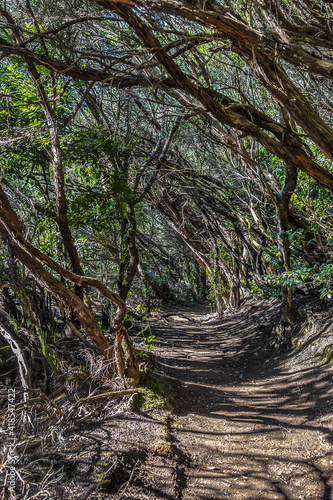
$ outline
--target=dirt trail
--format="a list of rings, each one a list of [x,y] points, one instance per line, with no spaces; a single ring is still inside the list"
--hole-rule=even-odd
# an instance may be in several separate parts
[[[115,402],[88,424],[73,428],[69,434],[59,435],[59,439],[25,451],[20,462],[20,473],[24,480],[24,491],[16,497],[21,500],[40,498],[105,500],[111,498],[115,500],[284,500],[333,500],[333,406],[332,369],[314,354],[323,351],[333,359],[333,311],[313,308],[306,297],[305,308],[312,307],[312,313],[308,311],[307,328],[299,338],[297,352],[283,355],[273,345],[272,328],[279,320],[279,304],[275,301],[247,300],[237,314],[219,320],[211,314],[209,308],[201,307],[164,311],[148,318],[152,330],[157,367],[152,378],[145,381],[139,391],[144,391],[145,384],[155,384],[151,405],[143,406],[146,397],[125,397],[123,401]],[[171,412],[158,407],[156,396],[161,388],[159,381],[170,388],[170,395],[177,395]],[[143,337],[134,338],[138,348]]]
[[[203,307],[195,310],[184,309],[151,321],[153,331],[156,335],[156,349],[159,370],[178,381],[178,397],[176,404],[179,419],[172,427],[172,439],[175,446],[185,457],[178,471],[178,491],[175,498],[186,500],[202,499],[255,500],[333,499],[333,394],[331,381],[332,369],[322,364],[307,347],[295,354],[277,358],[269,333],[278,316],[277,302],[250,302],[237,314],[220,320],[209,315],[209,310]]]

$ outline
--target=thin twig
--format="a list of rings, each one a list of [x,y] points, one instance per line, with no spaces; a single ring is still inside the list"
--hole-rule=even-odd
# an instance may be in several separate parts
[[[100,481],[99,481],[95,483],[90,487],[88,489],[83,495],[80,499],[81,500],[87,500],[91,493],[99,489],[100,487],[108,485],[110,482],[109,478],[105,480],[104,478],[110,473],[112,469],[114,469],[117,463],[117,459],[108,469],[104,474]]]
[[[119,499],[120,500],[123,496],[131,482],[133,478],[136,467],[138,463],[138,461],[135,462],[137,463],[135,463],[130,476],[127,482],[122,485],[119,490],[119,492],[124,487],[123,491],[122,491],[120,496]]]

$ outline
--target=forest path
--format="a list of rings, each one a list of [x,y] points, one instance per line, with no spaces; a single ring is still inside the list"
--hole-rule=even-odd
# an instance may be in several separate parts
[[[172,440],[175,451],[182,459],[177,471],[178,491],[176,497],[183,500],[206,499],[251,500],[294,500],[333,499],[333,394],[331,381],[332,369],[322,365],[309,349],[302,349],[297,353],[277,357],[269,333],[278,316],[278,305],[276,301],[248,301],[238,313],[220,320],[210,314],[208,308],[184,309],[151,320],[152,332],[156,335],[155,344],[159,370],[177,380],[179,386],[176,407],[178,417],[172,426]]]

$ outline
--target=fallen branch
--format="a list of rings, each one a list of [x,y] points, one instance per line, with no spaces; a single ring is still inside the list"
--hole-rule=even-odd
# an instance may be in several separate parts
[[[105,398],[109,398],[113,399],[121,397],[128,394],[134,394],[138,392],[138,389],[129,389],[125,390],[115,391],[99,394],[93,396],[89,396],[86,398],[80,399],[76,404],[76,405],[81,404],[94,402],[99,400],[100,399]]]

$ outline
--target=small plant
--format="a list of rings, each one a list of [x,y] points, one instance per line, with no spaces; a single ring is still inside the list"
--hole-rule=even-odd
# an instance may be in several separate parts
[[[141,343],[141,344],[146,346],[145,349],[144,349],[139,352],[139,356],[142,356],[142,354],[147,353],[152,349],[153,345],[153,341],[156,336],[151,334],[151,328],[149,324],[147,324],[143,329],[138,332],[138,335],[143,335],[146,333],[144,332],[149,332],[150,334],[148,337],[144,336],[143,340]]]

